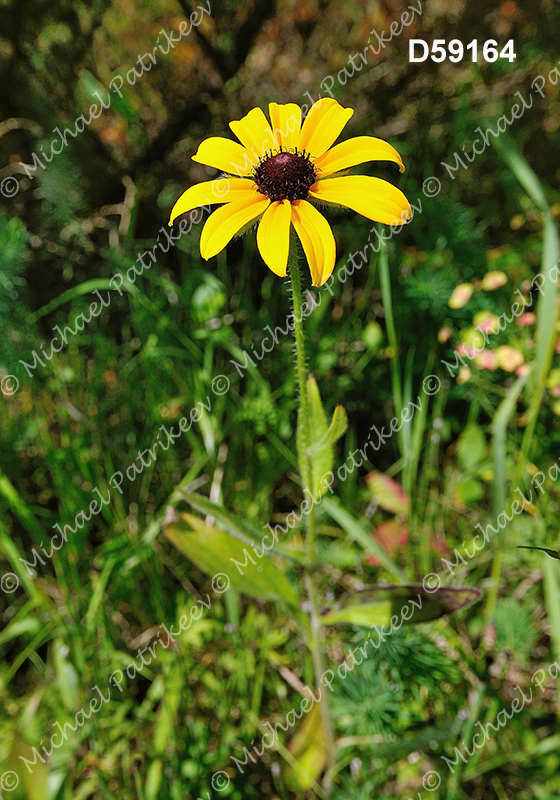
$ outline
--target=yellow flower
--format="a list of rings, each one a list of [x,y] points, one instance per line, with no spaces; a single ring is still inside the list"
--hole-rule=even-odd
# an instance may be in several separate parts
[[[219,203],[224,205],[211,214],[202,231],[200,245],[202,257],[207,260],[220,252],[236,234],[258,220],[257,245],[264,262],[277,276],[286,277],[291,225],[295,228],[308,261],[314,286],[322,286],[332,273],[335,263],[335,243],[332,231],[325,218],[309,201],[346,206],[372,220],[393,225],[401,225],[412,217],[411,208],[404,194],[386,180],[367,176],[335,176],[342,171],[370,160],[394,161],[403,172],[404,165],[397,151],[383,140],[368,136],[359,136],[331,147],[354,112],[330,98],[324,98],[314,104],[302,125],[300,107],[294,104],[269,104],[271,126],[260,108],[254,108],[240,120],[230,122],[230,128],[242,144],[220,137],[212,137],[202,141],[193,160],[237,177],[227,177],[192,186],[181,195],[171,212],[169,225],[180,215],[200,206]]]

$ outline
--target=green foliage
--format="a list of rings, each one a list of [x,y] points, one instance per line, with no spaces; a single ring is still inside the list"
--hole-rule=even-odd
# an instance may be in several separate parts
[[[171,205],[186,187],[216,175],[190,159],[203,137],[229,134],[228,121],[269,100],[305,102],[326,92],[320,84],[366,46],[367,31],[389,29],[386,12],[349,4],[332,7],[212,0],[212,16],[131,85],[125,79],[122,98],[108,88],[113,76],[126,73],[192,10],[185,4],[123,3],[0,1],[2,96],[0,103],[0,178],[13,173],[21,185],[15,197],[0,196],[0,376],[17,375],[19,391],[2,394],[0,406],[0,579],[12,572],[20,582],[15,592],[0,591],[0,777],[41,742],[49,748],[54,724],[72,723],[97,686],[112,699],[14,790],[13,800],[213,798],[212,773],[231,770],[228,800],[322,796],[312,789],[296,792],[287,777],[301,720],[240,775],[230,759],[258,741],[263,721],[282,722],[315,680],[302,587],[306,570],[318,586],[320,615],[366,585],[421,582],[426,573],[485,592],[485,601],[423,627],[396,631],[344,679],[334,679],[334,730],[342,740],[333,796],[345,800],[425,796],[420,778],[469,733],[476,720],[494,720],[518,681],[525,686],[560,653],[560,595],[556,554],[559,483],[547,474],[560,453],[556,287],[550,280],[534,327],[511,323],[489,346],[513,346],[534,369],[529,377],[470,363],[471,377],[456,383],[440,364],[469,333],[478,312],[510,313],[514,292],[557,260],[559,108],[551,85],[507,135],[451,179],[442,166],[475,137],[477,126],[511,108],[512,75],[526,97],[535,75],[548,73],[557,59],[556,6],[502,4],[491,17],[478,1],[457,10],[456,26],[479,38],[516,36],[516,64],[447,65],[425,72],[408,61],[406,33],[334,90],[343,105],[357,109],[343,136],[378,135],[394,143],[408,166],[400,180],[391,164],[369,163],[358,171],[385,175],[423,208],[383,251],[384,272],[375,253],[343,283],[313,291],[322,302],[305,321],[316,426],[310,448],[315,480],[333,469],[335,498],[324,490],[318,509],[315,561],[304,569],[303,521],[287,524],[303,497],[296,475],[293,340],[289,334],[242,376],[232,364],[261,343],[267,326],[286,328],[288,287],[264,268],[251,233],[207,263],[199,257],[200,221],[120,294],[109,283],[158,242]],[[556,700],[551,686],[454,775],[442,772],[441,798],[555,798],[560,791]],[[373,469],[397,480],[407,494],[408,544],[389,557],[371,533],[388,512],[373,508],[365,477]],[[496,551],[497,538],[471,559],[473,535],[495,520],[519,486],[526,492],[540,469],[547,475],[544,494],[534,490],[532,505],[500,532],[508,549]],[[211,577],[253,544],[260,549],[268,524],[282,528],[275,550],[222,595],[214,592]],[[55,130],[87,114],[97,90],[112,106],[29,180],[17,166],[50,153]],[[54,327],[71,325],[90,305],[94,288],[111,302],[30,378],[19,362],[50,346]],[[339,268],[373,236],[370,220],[343,210],[332,218]],[[423,410],[352,472],[338,466],[419,396]],[[353,621],[329,627],[325,666],[336,672],[349,648],[364,647],[367,632]],[[138,669],[138,651],[157,642],[209,594],[213,604],[148,665]],[[140,471],[138,457],[203,401],[211,409]],[[73,527],[66,544],[29,573],[22,562],[49,548],[57,525]],[[195,510],[177,536],[186,557],[162,535],[165,521],[186,509],[185,493]],[[447,35],[445,17],[427,11],[417,23],[422,39]],[[97,489],[111,501],[81,526],[75,523]],[[476,288],[461,310],[447,305],[455,285],[468,281]],[[480,281],[491,269],[505,272],[507,284],[491,292]],[[457,547],[466,555],[452,578],[441,562]],[[441,178],[441,194],[430,198],[421,189],[429,175]],[[421,387],[431,373],[442,378],[442,388],[431,397]],[[229,390],[215,393],[215,376],[227,376]],[[121,692],[109,679],[119,669],[125,674]],[[448,342],[437,341],[443,326],[452,330]],[[122,473],[121,492],[110,479]]]
[[[16,372],[16,349],[19,342],[25,344],[29,341],[28,328],[25,319],[25,308],[28,302],[28,294],[24,274],[32,256],[29,247],[30,235],[22,221],[16,217],[10,218],[0,213],[0,251],[2,255],[0,262],[0,337],[2,341],[2,352],[0,366],[4,367],[8,373]]]
[[[521,607],[511,599],[506,598],[498,603],[494,612],[494,619],[498,634],[496,648],[500,651],[507,650],[510,654],[514,654],[519,663],[526,664],[530,657],[535,645],[537,634],[532,624],[531,616],[525,608]]]
[[[453,686],[459,682],[460,674],[456,664],[448,657],[429,639],[415,631],[402,629],[391,634],[381,648],[368,650],[368,657],[359,668],[349,672],[346,678],[335,682],[334,705],[337,723],[346,735],[367,736],[375,733],[400,735],[410,727],[426,721],[427,711],[423,709],[422,698],[430,697],[432,708],[439,706],[448,698]],[[364,634],[354,638],[352,649],[360,656],[358,648],[365,645],[368,637]],[[374,754],[377,747],[372,743],[371,749]],[[377,642],[377,635],[373,633],[373,639]]]

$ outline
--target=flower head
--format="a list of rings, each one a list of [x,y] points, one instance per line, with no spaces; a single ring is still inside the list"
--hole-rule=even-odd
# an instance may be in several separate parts
[[[208,259],[220,252],[232,238],[251,224],[258,221],[257,244],[263,260],[274,273],[282,277],[286,276],[292,224],[309,262],[313,286],[322,286],[332,273],[335,263],[335,242],[331,228],[314,203],[346,206],[372,220],[393,225],[401,225],[412,217],[410,205],[402,192],[387,181],[369,176],[342,176],[338,174],[350,167],[372,160],[394,161],[403,172],[404,165],[397,151],[383,140],[368,136],[359,136],[331,147],[354,112],[330,98],[324,98],[314,104],[302,124],[299,105],[270,103],[269,108],[271,126],[260,108],[254,108],[240,120],[230,122],[230,128],[242,144],[220,137],[211,137],[201,143],[193,160],[224,171],[226,177],[192,186],[181,195],[171,211],[170,224],[180,215],[200,206],[211,204],[224,204],[209,217],[202,231],[200,245],[202,258]]]

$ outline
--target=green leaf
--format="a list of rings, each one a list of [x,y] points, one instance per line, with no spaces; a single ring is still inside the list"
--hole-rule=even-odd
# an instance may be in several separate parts
[[[554,648],[554,652],[558,653],[560,646],[560,583],[558,573],[558,569],[547,558],[543,565],[544,585],[548,620],[550,627],[550,634]]]
[[[20,784],[20,794],[16,792],[17,797],[23,796],[28,800],[48,800],[50,795],[49,788],[49,771],[47,765],[40,762],[43,757],[40,744],[36,746],[39,753],[39,758],[34,754],[32,746],[16,733],[7,762],[8,769],[17,774]],[[26,759],[34,766],[31,774],[28,768],[24,769],[21,759]],[[6,797],[6,793],[0,796]]]
[[[470,423],[463,431],[460,436],[457,443],[457,458],[463,470],[469,473],[474,473],[479,465],[486,459],[486,441],[481,427],[475,423]]]
[[[532,414],[537,415],[542,399],[542,388],[549,370],[557,333],[555,326],[558,315],[558,310],[556,300],[558,293],[556,274],[553,268],[557,265],[559,254],[559,240],[557,228],[550,214],[547,199],[542,185],[534,171],[509,138],[506,136],[492,142],[522,186],[542,214],[543,224],[543,246],[540,273],[544,276],[539,291],[540,295],[537,308],[536,349],[536,366],[531,379],[535,388],[531,403]]]
[[[308,448],[308,455],[312,456],[324,447],[329,445],[333,445],[338,439],[342,437],[348,427],[348,423],[345,410],[341,405],[336,405],[331,422],[331,423],[325,435],[319,442],[312,445]]]
[[[507,498],[506,465],[507,448],[506,447],[508,422],[516,406],[520,394],[529,376],[528,374],[518,378],[510,388],[505,398],[500,404],[494,416],[492,423],[492,447],[494,471],[493,492],[493,506],[496,516],[505,507]],[[505,534],[500,530],[498,537],[498,542],[503,543]]]
[[[238,517],[225,509],[211,502],[204,496],[194,493],[186,493],[176,486],[177,491],[183,496],[188,503],[203,514],[214,517],[218,526],[231,536],[249,547],[255,543],[260,544],[264,536],[262,531],[251,523]],[[279,543],[275,543],[273,553],[299,563],[303,563],[304,557],[293,552]],[[265,550],[265,555],[269,555]]]
[[[329,497],[322,500],[322,505],[327,512],[340,526],[348,535],[351,539],[361,545],[367,553],[370,553],[377,557],[380,564],[391,574],[400,579],[404,579],[404,574],[402,571],[387,554],[376,540],[371,535],[371,529],[366,529],[365,524],[360,520],[355,519],[347,510],[343,508],[335,498]]]
[[[321,480],[327,474],[331,472],[333,461],[333,449],[327,438],[329,429],[323,408],[317,384],[314,378],[311,374],[307,380],[306,388],[307,396],[307,406],[309,417],[309,441],[306,451],[311,463],[311,491],[314,496],[319,497],[326,491],[325,482]]]
[[[176,547],[203,571],[210,575],[226,575],[233,587],[254,598],[285,602],[301,616],[298,598],[288,579],[269,557],[259,558],[253,550],[243,549],[226,533],[190,514],[184,513],[179,515],[179,520],[168,524],[165,529],[166,536]]]
[[[325,767],[327,760],[327,753],[321,709],[320,705],[316,705],[309,712],[289,742],[288,749],[292,755],[294,760],[286,770],[287,781],[294,791],[311,788],[320,777]]]
[[[338,607],[330,610],[321,617],[325,625],[344,622],[356,625],[368,626],[377,625],[388,625],[393,617],[397,621],[391,624],[396,630],[403,624],[411,624],[433,620],[463,608],[479,599],[483,593],[478,589],[441,587],[429,592],[421,584],[415,585],[372,587],[349,594],[341,602]]]
[[[560,551],[550,549],[542,547],[536,546],[527,546],[519,545],[515,548],[521,549],[525,549],[538,550],[544,552],[553,558],[560,560]]]
[[[479,502],[484,495],[484,489],[481,482],[473,478],[466,480],[460,479],[454,489],[454,500],[458,501],[465,506],[471,506]]]

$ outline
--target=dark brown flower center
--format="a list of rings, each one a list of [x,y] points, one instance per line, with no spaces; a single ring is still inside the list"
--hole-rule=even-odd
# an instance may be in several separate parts
[[[254,173],[254,179],[260,193],[266,196],[272,201],[278,201],[286,199],[292,202],[299,199],[305,199],[308,195],[310,187],[315,183],[317,178],[315,168],[309,157],[305,152],[299,154],[296,147],[295,152],[283,150],[275,154],[265,154]]]

